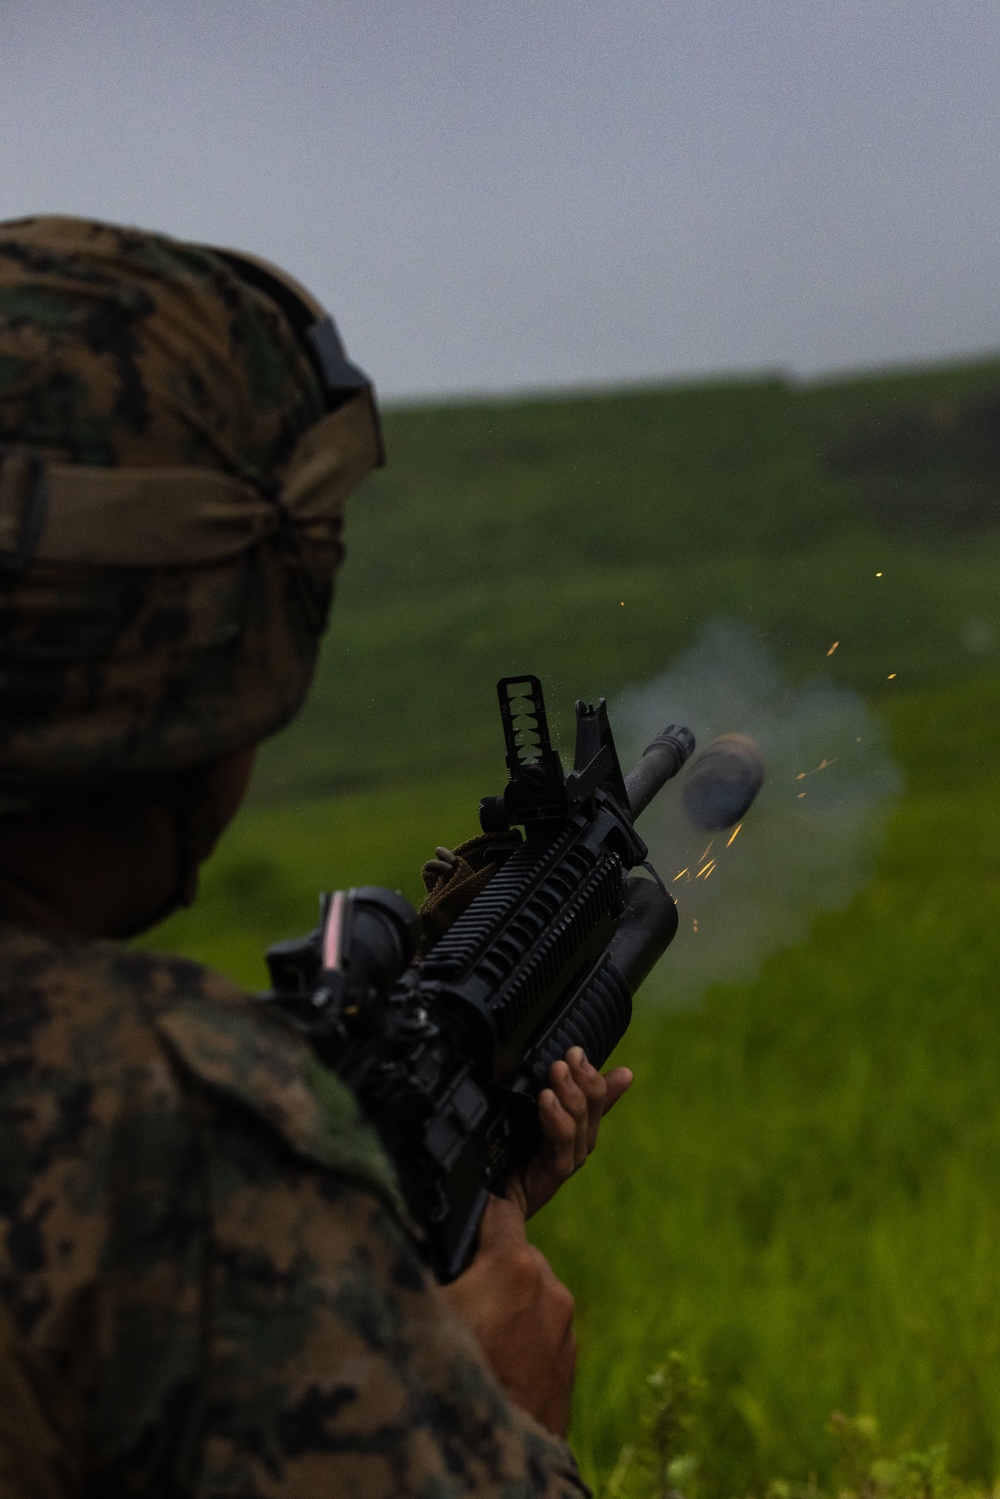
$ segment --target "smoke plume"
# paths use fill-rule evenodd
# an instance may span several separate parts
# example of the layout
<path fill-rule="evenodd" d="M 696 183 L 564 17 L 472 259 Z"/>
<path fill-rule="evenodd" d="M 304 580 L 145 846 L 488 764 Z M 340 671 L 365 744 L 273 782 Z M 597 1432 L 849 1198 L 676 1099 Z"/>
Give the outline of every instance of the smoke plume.
<path fill-rule="evenodd" d="M 870 877 L 891 803 L 901 790 L 901 776 L 888 754 L 884 729 L 857 693 L 818 681 L 793 689 L 746 626 L 723 620 L 709 624 L 700 642 L 665 675 L 625 693 L 611 714 L 624 769 L 634 764 L 653 735 L 670 723 L 684 723 L 694 731 L 700 751 L 718 735 L 734 731 L 752 736 L 763 752 L 767 779 L 737 832 L 704 833 L 685 819 L 680 794 L 691 764 L 663 790 L 637 824 L 654 864 L 678 903 L 679 931 L 672 945 L 644 986 L 640 998 L 683 1009 L 694 1004 L 711 984 L 752 980 L 765 956 L 803 940 L 816 913 L 844 908 Z"/>

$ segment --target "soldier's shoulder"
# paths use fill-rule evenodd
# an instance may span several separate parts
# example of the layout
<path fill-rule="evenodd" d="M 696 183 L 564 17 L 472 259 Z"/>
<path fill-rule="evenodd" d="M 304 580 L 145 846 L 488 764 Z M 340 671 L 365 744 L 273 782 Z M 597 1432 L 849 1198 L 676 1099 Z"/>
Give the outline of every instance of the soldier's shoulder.
<path fill-rule="evenodd" d="M 267 1123 L 295 1153 L 374 1189 L 398 1210 L 401 1206 L 394 1175 L 373 1130 L 359 1114 L 353 1095 L 316 1058 L 310 1047 L 290 1025 L 229 980 L 189 959 L 106 942 L 81 943 L 3 926 L 0 930 L 0 1056 L 43 1112 L 57 1099 L 72 1097 L 92 1115 L 108 1118 L 121 1112 L 188 1110 L 193 1093 L 227 1105 L 236 1121 L 243 1109 Z"/>

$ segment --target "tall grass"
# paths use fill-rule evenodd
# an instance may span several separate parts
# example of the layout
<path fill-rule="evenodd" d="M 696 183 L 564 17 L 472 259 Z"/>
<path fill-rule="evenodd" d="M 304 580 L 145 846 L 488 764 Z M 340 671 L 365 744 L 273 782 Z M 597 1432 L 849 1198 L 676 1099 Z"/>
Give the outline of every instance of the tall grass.
<path fill-rule="evenodd" d="M 573 1440 L 590 1477 L 604 1484 L 639 1426 L 646 1376 L 676 1348 L 712 1392 L 710 1430 L 700 1450 L 698 1499 L 764 1493 L 771 1481 L 835 1483 L 836 1453 L 827 1429 L 831 1411 L 875 1417 L 894 1452 L 946 1444 L 953 1473 L 984 1486 L 992 1481 L 1000 1454 L 1000 946 L 1000 683 L 989 677 L 933 693 L 903 695 L 886 710 L 909 789 L 894 816 L 876 878 L 846 912 L 819 918 L 807 943 L 770 959 L 754 984 L 710 992 L 698 1009 L 678 1014 L 642 1004 L 619 1053 L 637 1072 L 634 1090 L 609 1120 L 597 1155 L 535 1222 L 535 1237 L 578 1297 L 581 1357 Z M 477 797 L 492 786 L 464 780 L 284 808 L 250 808 L 207 869 L 201 905 L 162 928 L 154 939 L 229 969 L 252 986 L 264 983 L 259 953 L 267 941 L 311 925 L 316 888 L 373 881 L 418 893 L 417 868 L 436 841 L 454 842 L 471 829 Z"/>

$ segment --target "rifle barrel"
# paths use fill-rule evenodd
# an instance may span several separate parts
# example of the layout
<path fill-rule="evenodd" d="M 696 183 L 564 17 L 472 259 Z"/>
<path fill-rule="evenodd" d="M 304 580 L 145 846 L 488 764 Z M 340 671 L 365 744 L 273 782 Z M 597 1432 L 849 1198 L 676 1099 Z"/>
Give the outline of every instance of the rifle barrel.
<path fill-rule="evenodd" d="M 670 725 L 658 734 L 644 752 L 642 758 L 624 780 L 633 821 L 641 814 L 667 781 L 676 775 L 695 749 L 695 737 L 688 728 L 677 725 Z"/>

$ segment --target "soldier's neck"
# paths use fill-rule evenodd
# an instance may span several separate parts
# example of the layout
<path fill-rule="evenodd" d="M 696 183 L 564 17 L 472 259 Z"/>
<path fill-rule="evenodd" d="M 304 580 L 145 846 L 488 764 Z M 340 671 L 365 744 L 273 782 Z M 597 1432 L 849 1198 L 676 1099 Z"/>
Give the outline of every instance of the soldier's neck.
<path fill-rule="evenodd" d="M 9 829 L 0 824 L 0 908 L 7 919 L 54 933 L 86 939 L 130 936 L 154 923 L 160 913 L 170 909 L 180 877 L 180 857 L 174 817 L 163 807 L 130 803 L 116 817 L 80 815 L 38 825 L 23 823 Z"/>
<path fill-rule="evenodd" d="M 189 904 L 196 891 L 198 869 L 237 810 L 252 774 L 254 749 L 238 751 L 150 789 L 108 795 L 59 813 L 0 822 L 0 917 L 55 933 L 86 939 L 131 936 L 149 928 L 180 905 Z"/>

